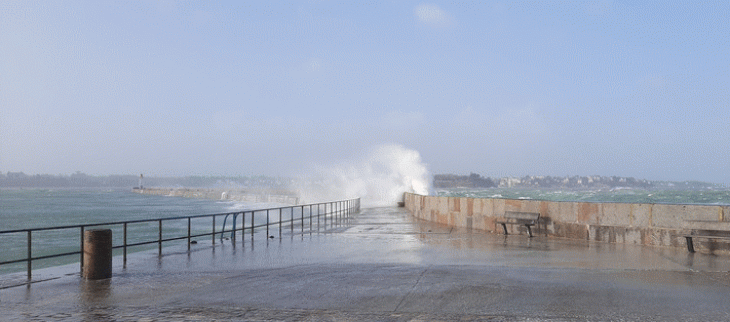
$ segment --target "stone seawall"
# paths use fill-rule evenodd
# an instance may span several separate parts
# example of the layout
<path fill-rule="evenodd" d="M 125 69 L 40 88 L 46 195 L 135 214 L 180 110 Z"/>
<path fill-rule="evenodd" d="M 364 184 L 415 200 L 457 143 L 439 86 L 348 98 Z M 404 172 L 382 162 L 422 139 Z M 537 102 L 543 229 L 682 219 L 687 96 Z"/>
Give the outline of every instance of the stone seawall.
<path fill-rule="evenodd" d="M 617 203 L 574 202 L 505 199 L 425 196 L 409 193 L 404 195 L 405 207 L 417 218 L 448 225 L 499 233 L 502 228 L 494 223 L 508 211 L 537 212 L 541 213 L 539 225 L 534 229 L 536 235 L 560 237 L 612 243 L 624 243 L 660 246 L 687 247 L 683 234 L 686 221 L 695 221 L 730 222 L 730 206 L 665 204 L 639 204 Z M 730 243 L 726 240 L 707 241 L 706 239 L 695 240 L 695 248 L 704 252 L 730 253 Z M 523 226 L 508 225 L 508 232 L 525 234 L 527 229 Z"/>
<path fill-rule="evenodd" d="M 285 194 L 282 192 L 258 192 L 247 190 L 223 189 L 188 188 L 146 188 L 142 189 L 133 189 L 133 192 L 150 195 L 183 197 L 188 198 L 197 198 L 217 200 L 226 200 L 246 202 L 256 202 L 277 203 L 295 205 L 299 203 L 299 198 L 293 194 Z"/>

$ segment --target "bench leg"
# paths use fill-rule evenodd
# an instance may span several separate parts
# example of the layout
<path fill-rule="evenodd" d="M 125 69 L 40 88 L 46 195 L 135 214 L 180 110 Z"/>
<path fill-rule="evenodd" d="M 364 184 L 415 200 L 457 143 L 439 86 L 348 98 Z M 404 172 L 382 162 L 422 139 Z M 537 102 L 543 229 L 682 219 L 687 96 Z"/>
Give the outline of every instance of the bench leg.
<path fill-rule="evenodd" d="M 506 235 L 508 235 L 508 231 L 507 230 L 506 225 L 505 223 L 501 223 L 501 224 L 503 228 L 505 236 Z"/>
<path fill-rule="evenodd" d="M 531 229 L 531 226 L 529 225 L 525 225 L 527 228 L 529 237 L 532 238 L 533 236 Z"/>
<path fill-rule="evenodd" d="M 685 236 L 687 244 L 688 251 L 691 253 L 694 253 L 695 251 L 693 244 L 692 237 L 686 236 Z"/>

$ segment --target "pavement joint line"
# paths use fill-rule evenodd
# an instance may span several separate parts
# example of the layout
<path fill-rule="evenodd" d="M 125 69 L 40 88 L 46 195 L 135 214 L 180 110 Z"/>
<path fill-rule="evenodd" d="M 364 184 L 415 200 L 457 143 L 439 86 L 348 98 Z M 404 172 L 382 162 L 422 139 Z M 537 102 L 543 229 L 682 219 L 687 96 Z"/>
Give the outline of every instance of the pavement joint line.
<path fill-rule="evenodd" d="M 423 271 L 417 279 L 416 281 L 407 294 L 405 294 L 401 300 L 393 311 L 393 312 L 397 312 L 400 307 L 403 303 L 412 293 L 418 285 L 420 281 L 428 270 L 434 265 L 428 265 Z"/>

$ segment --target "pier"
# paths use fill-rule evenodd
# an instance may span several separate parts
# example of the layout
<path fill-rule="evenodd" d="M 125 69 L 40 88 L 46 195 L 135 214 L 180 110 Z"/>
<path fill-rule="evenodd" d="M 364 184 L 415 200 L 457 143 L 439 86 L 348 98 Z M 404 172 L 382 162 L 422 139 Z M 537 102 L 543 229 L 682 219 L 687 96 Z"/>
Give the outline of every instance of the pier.
<path fill-rule="evenodd" d="M 295 192 L 282 190 L 267 190 L 245 189 L 222 189 L 200 188 L 163 188 L 156 187 L 152 188 L 136 188 L 131 191 L 140 194 L 177 197 L 194 198 L 216 200 L 226 200 L 256 203 L 276 203 L 292 205 L 299 205 L 299 198 Z"/>
<path fill-rule="evenodd" d="M 0 309 L 8 320 L 129 321 L 296 320 L 370 320 L 393 321 L 432 320 L 726 320 L 730 314 L 729 257 L 689 253 L 679 248 L 607 243 L 539 236 L 492 234 L 418 220 L 403 208 L 367 208 L 322 230 L 284 230 L 282 238 L 268 238 L 262 232 L 216 243 L 202 240 L 188 251 L 186 246 L 166 248 L 162 255 L 155 251 L 131 254 L 125 266 L 115 262 L 113 279 L 89 282 L 77 275 L 77 265 L 44 270 L 35 275 L 58 278 L 31 285 L 0 290 Z"/>

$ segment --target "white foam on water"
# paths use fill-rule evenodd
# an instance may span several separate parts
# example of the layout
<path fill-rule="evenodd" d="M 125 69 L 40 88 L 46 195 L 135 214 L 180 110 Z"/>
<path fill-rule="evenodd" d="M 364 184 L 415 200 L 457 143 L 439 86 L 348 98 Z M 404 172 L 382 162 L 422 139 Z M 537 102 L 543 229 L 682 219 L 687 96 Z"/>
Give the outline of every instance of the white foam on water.
<path fill-rule="evenodd" d="M 362 160 L 353 160 L 326 167 L 318 167 L 314 174 L 300 181 L 298 189 L 302 202 L 306 203 L 354 198 L 361 198 L 362 207 L 395 206 L 403 197 L 403 192 L 411 192 L 419 194 L 428 195 L 430 190 L 430 178 L 426 165 L 421 159 L 419 152 L 394 144 L 376 146 Z"/>

